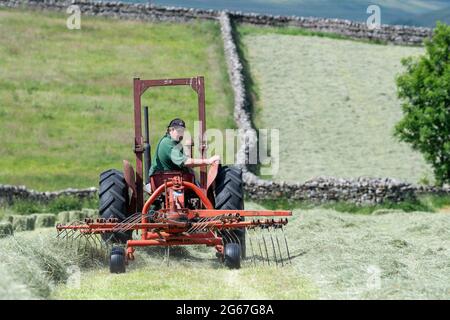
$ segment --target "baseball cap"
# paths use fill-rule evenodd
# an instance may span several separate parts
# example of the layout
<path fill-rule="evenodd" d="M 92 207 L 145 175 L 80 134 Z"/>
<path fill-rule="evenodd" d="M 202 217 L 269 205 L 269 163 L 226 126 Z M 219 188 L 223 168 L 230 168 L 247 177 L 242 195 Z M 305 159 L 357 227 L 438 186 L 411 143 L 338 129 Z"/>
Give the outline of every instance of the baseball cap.
<path fill-rule="evenodd" d="M 173 119 L 170 123 L 168 127 L 181 127 L 185 128 L 185 123 L 182 119 L 176 118 L 174 119 Z"/>

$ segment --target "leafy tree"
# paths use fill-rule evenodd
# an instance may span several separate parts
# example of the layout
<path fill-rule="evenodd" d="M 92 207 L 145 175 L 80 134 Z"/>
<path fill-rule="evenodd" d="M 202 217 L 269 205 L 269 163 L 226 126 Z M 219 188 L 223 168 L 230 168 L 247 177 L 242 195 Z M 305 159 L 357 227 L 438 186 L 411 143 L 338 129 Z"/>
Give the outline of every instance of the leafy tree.
<path fill-rule="evenodd" d="M 438 22 L 432 38 L 425 41 L 426 54 L 416 59 L 410 57 L 402 60 L 402 64 L 407 70 L 397 78 L 398 96 L 403 100 L 402 109 L 405 117 L 395 126 L 395 134 L 400 140 L 411 144 L 414 150 L 418 150 L 423 154 L 426 161 L 432 165 L 437 184 L 450 183 L 450 26 Z"/>

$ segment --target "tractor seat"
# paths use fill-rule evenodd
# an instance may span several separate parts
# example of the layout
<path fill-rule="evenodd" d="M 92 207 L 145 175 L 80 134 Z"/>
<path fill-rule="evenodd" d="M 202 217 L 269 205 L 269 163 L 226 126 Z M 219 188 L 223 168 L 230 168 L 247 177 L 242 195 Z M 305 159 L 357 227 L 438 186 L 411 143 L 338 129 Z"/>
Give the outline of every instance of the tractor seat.
<path fill-rule="evenodd" d="M 194 174 L 190 172 L 178 171 L 159 171 L 161 172 L 156 172 L 152 175 L 150 176 L 150 180 L 151 190 L 154 191 L 166 181 L 167 181 L 176 176 L 177 176 L 181 177 L 183 181 L 192 182 L 190 183 L 195 183 L 195 178 Z"/>

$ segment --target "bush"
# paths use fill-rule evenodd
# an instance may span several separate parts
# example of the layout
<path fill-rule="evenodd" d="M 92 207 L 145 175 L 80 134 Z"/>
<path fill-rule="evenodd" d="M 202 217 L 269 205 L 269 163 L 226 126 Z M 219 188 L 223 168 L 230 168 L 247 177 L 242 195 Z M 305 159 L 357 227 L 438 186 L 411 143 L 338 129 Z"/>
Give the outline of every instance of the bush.
<path fill-rule="evenodd" d="M 40 203 L 35 201 L 23 200 L 15 200 L 12 206 L 12 211 L 13 211 L 19 214 L 30 214 L 40 212 L 42 212 L 44 205 Z"/>
<path fill-rule="evenodd" d="M 81 210 L 83 205 L 82 200 L 79 199 L 75 197 L 71 197 L 63 196 L 65 197 L 61 197 L 57 198 L 49 203 L 48 208 L 50 212 L 56 213 L 62 211 L 77 210 Z"/>
<path fill-rule="evenodd" d="M 406 67 L 406 71 L 397 78 L 398 94 L 404 101 L 402 108 L 404 115 L 403 119 L 396 125 L 395 134 L 400 140 L 411 144 L 414 149 L 419 151 L 423 154 L 426 161 L 432 165 L 437 184 L 450 183 L 450 50 L 450 26 L 438 22 L 433 36 L 431 40 L 425 42 L 426 54 L 418 59 L 408 58 L 402 60 L 402 64 Z"/>
<path fill-rule="evenodd" d="M 74 210 L 79 211 L 83 208 L 98 209 L 98 198 L 94 197 L 83 199 L 73 196 L 62 196 L 52 200 L 47 203 L 42 203 L 42 202 L 26 200 L 16 199 L 12 205 L 2 208 L 7 211 L 11 211 L 18 214 L 46 213 L 58 213 L 62 211 L 72 211 Z"/>

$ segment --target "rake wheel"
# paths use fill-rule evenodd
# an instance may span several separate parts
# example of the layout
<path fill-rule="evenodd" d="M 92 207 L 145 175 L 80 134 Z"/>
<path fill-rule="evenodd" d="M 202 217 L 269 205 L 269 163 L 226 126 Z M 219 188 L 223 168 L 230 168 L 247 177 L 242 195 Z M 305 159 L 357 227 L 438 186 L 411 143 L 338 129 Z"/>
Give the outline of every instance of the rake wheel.
<path fill-rule="evenodd" d="M 115 247 L 111 249 L 110 264 L 110 272 L 113 273 L 125 273 L 126 269 L 125 250 L 124 248 L 119 247 Z"/>
<path fill-rule="evenodd" d="M 239 269 L 241 265 L 241 247 L 236 243 L 229 243 L 225 245 L 224 252 L 224 262 L 227 267 L 231 269 Z"/>

